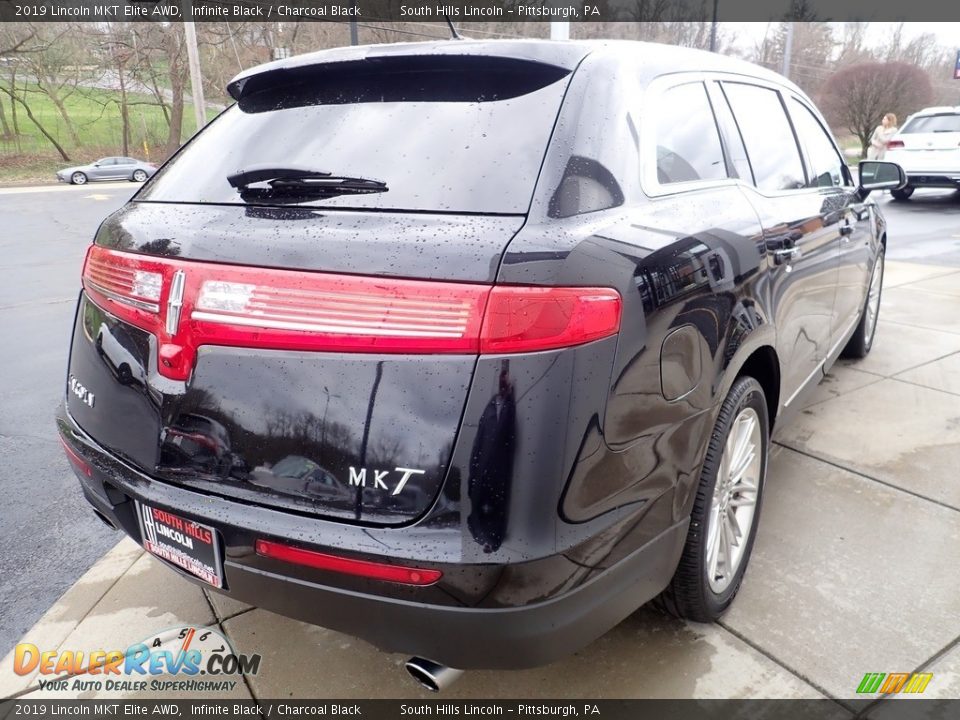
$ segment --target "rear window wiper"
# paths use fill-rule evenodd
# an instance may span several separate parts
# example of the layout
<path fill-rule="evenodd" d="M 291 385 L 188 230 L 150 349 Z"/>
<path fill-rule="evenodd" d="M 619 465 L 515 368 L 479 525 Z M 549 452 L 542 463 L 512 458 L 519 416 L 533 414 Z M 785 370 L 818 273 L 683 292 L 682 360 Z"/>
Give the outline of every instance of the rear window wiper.
<path fill-rule="evenodd" d="M 361 194 L 387 192 L 388 188 L 385 182 L 367 178 L 339 175 L 328 172 L 299 167 L 281 167 L 258 165 L 239 171 L 227 177 L 229 184 L 238 190 L 244 199 L 274 198 L 290 200 L 315 197 L 329 197 L 347 194 Z"/>

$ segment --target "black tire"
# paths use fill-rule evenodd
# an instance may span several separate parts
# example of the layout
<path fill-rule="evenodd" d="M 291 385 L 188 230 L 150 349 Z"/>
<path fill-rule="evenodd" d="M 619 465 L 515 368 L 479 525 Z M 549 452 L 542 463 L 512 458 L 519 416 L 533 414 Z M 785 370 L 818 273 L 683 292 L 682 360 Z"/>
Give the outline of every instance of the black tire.
<path fill-rule="evenodd" d="M 82 185 L 87 183 L 88 179 L 85 173 L 77 171 L 71 175 L 71 184 Z"/>
<path fill-rule="evenodd" d="M 909 199 L 914 192 L 915 188 L 909 186 L 899 189 L 894 189 L 890 191 L 893 199 L 899 201 L 905 201 Z"/>
<path fill-rule="evenodd" d="M 132 383 L 133 377 L 131 369 L 129 365 L 123 362 L 118 369 L 118 381 L 124 385 L 128 385 Z"/>
<path fill-rule="evenodd" d="M 145 182 L 147 178 L 146 172 L 142 170 L 137 170 L 132 174 L 131 181 L 136 182 Z"/>
<path fill-rule="evenodd" d="M 876 329 L 882 296 L 883 277 L 885 265 L 885 249 L 881 244 L 872 272 L 867 294 L 862 309 L 860 321 L 850 339 L 842 352 L 840 357 L 855 359 L 862 359 L 869 354 L 876 335 Z M 878 281 L 875 314 L 871 320 L 869 315 L 871 295 L 875 280 Z"/>
<path fill-rule="evenodd" d="M 731 604 L 739 588 L 749 561 L 759 522 L 769 449 L 769 421 L 765 394 L 758 380 L 748 376 L 741 376 L 736 381 L 723 402 L 710 438 L 693 507 L 687 540 L 680 561 L 670 584 L 656 601 L 659 606 L 677 617 L 702 622 L 712 622 L 718 619 Z M 716 593 L 708 580 L 707 543 L 709 515 L 725 445 L 735 419 L 749 407 L 754 410 L 760 422 L 761 456 L 754 514 L 741 559 L 729 583 L 722 592 Z"/>

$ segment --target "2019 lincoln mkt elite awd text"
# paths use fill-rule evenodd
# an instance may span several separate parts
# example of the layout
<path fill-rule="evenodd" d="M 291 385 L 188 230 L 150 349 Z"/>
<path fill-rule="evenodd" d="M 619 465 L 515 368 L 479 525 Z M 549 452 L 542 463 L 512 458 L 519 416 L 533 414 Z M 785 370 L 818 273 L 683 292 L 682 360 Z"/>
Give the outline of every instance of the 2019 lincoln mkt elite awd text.
<path fill-rule="evenodd" d="M 434 685 L 446 668 L 516 668 L 545 663 L 581 648 L 652 599 L 681 617 L 708 622 L 726 610 L 740 586 L 754 542 L 767 472 L 770 437 L 842 352 L 860 358 L 871 349 L 879 306 L 887 226 L 868 191 L 903 186 L 903 172 L 891 163 L 863 162 L 855 183 L 819 113 L 803 93 L 776 74 L 718 55 L 645 43 L 451 42 L 337 49 L 275 62 L 241 73 L 228 87 L 236 102 L 187 144 L 122 208 L 104 221 L 85 260 L 59 431 L 86 496 L 99 516 L 192 580 L 252 604 L 364 638 L 382 648 L 427 659 L 415 667 Z"/>

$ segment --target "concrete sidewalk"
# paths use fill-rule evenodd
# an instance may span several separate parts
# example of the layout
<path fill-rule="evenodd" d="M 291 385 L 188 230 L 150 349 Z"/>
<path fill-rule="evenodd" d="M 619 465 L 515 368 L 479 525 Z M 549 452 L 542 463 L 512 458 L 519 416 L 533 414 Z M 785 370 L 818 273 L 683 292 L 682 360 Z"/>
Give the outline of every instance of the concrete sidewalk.
<path fill-rule="evenodd" d="M 960 363 L 960 269 L 889 262 L 877 338 L 869 359 L 856 363 L 839 362 L 797 420 L 781 435 L 772 455 L 759 535 L 745 585 L 728 615 L 717 625 L 686 624 L 645 608 L 577 655 L 544 668 L 515 672 L 469 672 L 443 696 L 451 698 L 753 698 L 834 698 L 841 716 L 865 672 L 933 672 L 925 697 L 960 697 Z M 401 670 L 405 657 L 382 653 L 361 641 L 233 602 L 187 582 L 125 538 L 75 584 L 22 639 L 44 649 L 84 650 L 124 648 L 171 627 L 206 626 L 221 630 L 237 651 L 262 654 L 260 672 L 244 677 L 228 695 L 240 698 L 428 698 Z M 76 697 L 76 693 L 40 690 L 36 675 L 14 676 L 12 653 L 0 663 L 0 697 Z M 82 697 L 151 696 L 125 692 L 85 693 Z"/>

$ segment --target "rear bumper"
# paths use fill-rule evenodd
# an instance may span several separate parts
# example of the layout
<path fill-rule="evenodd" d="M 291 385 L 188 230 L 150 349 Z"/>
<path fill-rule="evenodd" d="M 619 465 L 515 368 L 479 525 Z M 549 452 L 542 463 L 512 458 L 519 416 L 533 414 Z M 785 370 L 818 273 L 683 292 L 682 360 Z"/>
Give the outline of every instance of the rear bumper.
<path fill-rule="evenodd" d="M 223 539 L 225 594 L 243 602 L 361 638 L 384 650 L 420 656 L 460 669 L 533 667 L 557 660 L 578 650 L 598 638 L 660 592 L 672 578 L 686 538 L 688 519 L 677 523 L 608 568 L 588 571 L 584 581 L 547 598 L 511 607 L 472 607 L 450 602 L 450 595 L 435 588 L 433 595 L 411 590 L 406 596 L 390 587 L 391 595 L 376 592 L 386 584 L 368 581 L 361 585 L 340 582 L 338 576 L 297 573 L 297 566 L 265 562 L 252 552 L 251 532 L 264 532 L 263 518 L 274 519 L 267 533 L 280 538 L 297 536 L 284 528 L 284 512 L 252 508 L 153 480 L 121 463 L 87 436 L 61 407 L 57 420 L 63 440 L 91 465 L 92 474 L 77 473 L 86 498 L 102 517 L 140 542 L 132 500 L 139 500 L 177 512 L 216 527 Z M 515 565 L 433 564 L 449 575 L 476 573 L 479 580 L 517 577 L 519 585 L 559 563 L 570 562 L 563 555 Z M 201 581 L 170 566 L 189 580 L 208 588 Z M 331 524 L 340 531 L 364 530 Z M 308 519 L 313 524 L 324 525 L 325 521 Z M 381 548 L 379 558 L 386 561 Z"/>
<path fill-rule="evenodd" d="M 686 537 L 687 522 L 675 527 L 583 586 L 544 602 L 513 608 L 488 609 L 437 606 L 358 593 L 300 581 L 241 566 L 230 567 L 231 595 L 282 614 L 362 638 L 387 651 L 422 656 L 456 668 L 521 668 L 547 664 L 579 650 L 609 630 L 638 608 L 638 601 L 651 599 L 661 591 L 674 572 L 677 557 Z"/>
<path fill-rule="evenodd" d="M 956 188 L 960 189 L 960 171 L 956 172 L 951 172 L 940 170 L 932 170 L 930 171 L 906 171 L 909 186 L 914 187 L 947 188 Z"/>

